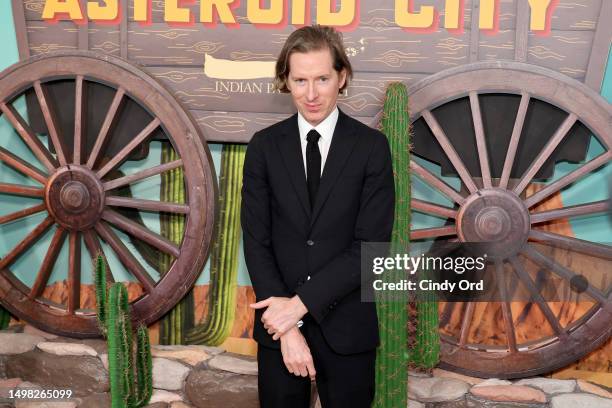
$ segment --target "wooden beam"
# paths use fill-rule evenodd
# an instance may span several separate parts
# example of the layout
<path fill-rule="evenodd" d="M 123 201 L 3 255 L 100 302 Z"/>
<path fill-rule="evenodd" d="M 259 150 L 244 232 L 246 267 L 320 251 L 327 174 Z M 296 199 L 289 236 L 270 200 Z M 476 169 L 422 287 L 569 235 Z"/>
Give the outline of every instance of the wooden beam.
<path fill-rule="evenodd" d="M 599 93 L 602 85 L 611 44 L 612 42 L 612 23 L 612 1 L 604 0 L 602 3 L 597 24 L 585 77 L 585 84 Z"/>
<path fill-rule="evenodd" d="M 530 14 L 529 5 L 527 1 L 518 1 L 517 3 L 515 31 L 515 60 L 519 62 L 527 62 Z"/>
<path fill-rule="evenodd" d="M 83 24 L 78 25 L 78 50 L 89 50 L 89 35 L 88 28 L 89 22 L 86 17 Z M 87 0 L 80 0 L 81 9 L 86 11 L 87 7 Z"/>
<path fill-rule="evenodd" d="M 121 11 L 120 34 L 120 54 L 122 58 L 127 59 L 128 57 L 128 5 L 126 0 L 121 3 Z"/>
<path fill-rule="evenodd" d="M 16 38 L 18 47 L 19 56 L 20 60 L 27 59 L 30 55 L 27 32 L 23 0 L 12 0 L 12 9 L 15 31 Z"/>
<path fill-rule="evenodd" d="M 469 56 L 469 63 L 477 62 L 479 59 L 479 24 L 480 4 L 480 0 L 473 0 L 472 4 L 471 15 L 470 41 Z"/>

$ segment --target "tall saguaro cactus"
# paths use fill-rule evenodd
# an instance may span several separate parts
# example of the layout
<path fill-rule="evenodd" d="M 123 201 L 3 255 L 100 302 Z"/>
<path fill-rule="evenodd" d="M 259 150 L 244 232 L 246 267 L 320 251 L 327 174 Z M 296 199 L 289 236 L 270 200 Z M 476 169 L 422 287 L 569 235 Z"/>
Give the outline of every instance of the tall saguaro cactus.
<path fill-rule="evenodd" d="M 376 365 L 376 396 L 374 406 L 378 408 L 405 407 L 407 403 L 407 366 L 406 362 L 407 334 L 407 314 L 406 303 L 392 299 L 386 299 L 384 292 L 377 300 L 377 310 L 379 319 L 381 344 L 378 350 Z M 390 83 L 387 89 L 381 125 L 383 133 L 387 136 L 391 148 L 396 198 L 394 223 L 392 233 L 391 248 L 406 248 L 409 242 L 410 224 L 410 197 L 411 191 L 409 167 L 410 155 L 410 126 L 408 110 L 408 98 L 405 86 L 401 83 Z"/>
<path fill-rule="evenodd" d="M 187 342 L 193 344 L 219 345 L 229 336 L 235 318 L 238 266 L 238 254 L 240 235 L 240 216 L 242 173 L 246 148 L 242 145 L 233 145 L 227 144 L 223 146 L 221 162 L 221 171 L 219 181 L 220 196 L 219 200 L 220 212 L 217 219 L 215 237 L 211 255 L 210 268 L 210 282 L 208 298 L 208 314 L 204 323 L 193 328 L 187 335 Z"/>
<path fill-rule="evenodd" d="M 195 304 L 192 289 L 187 295 L 168 312 L 160 321 L 160 344 L 185 344 L 186 332 L 194 326 L 194 314 Z M 160 200 L 178 203 L 184 203 L 186 199 L 183 167 L 179 167 L 161 174 L 160 193 Z M 161 213 L 160 218 L 161 235 L 179 246 L 184 233 L 185 221 L 185 216 L 181 214 L 171 214 Z M 178 159 L 178 155 L 170 143 L 162 143 L 161 163 L 165 163 Z M 168 270 L 173 260 L 172 256 L 159 251 L 159 271 L 163 274 Z"/>
<path fill-rule="evenodd" d="M 108 349 L 108 359 L 112 408 L 137 408 L 145 406 L 151 398 L 152 392 L 152 361 L 147 327 L 140 325 L 137 330 L 137 342 L 135 362 L 136 382 L 134 382 L 134 355 L 133 338 L 127 290 L 123 283 L 114 283 L 107 291 L 106 266 L 103 258 L 99 255 L 96 260 L 95 277 L 97 316 L 101 329 L 107 339 Z"/>

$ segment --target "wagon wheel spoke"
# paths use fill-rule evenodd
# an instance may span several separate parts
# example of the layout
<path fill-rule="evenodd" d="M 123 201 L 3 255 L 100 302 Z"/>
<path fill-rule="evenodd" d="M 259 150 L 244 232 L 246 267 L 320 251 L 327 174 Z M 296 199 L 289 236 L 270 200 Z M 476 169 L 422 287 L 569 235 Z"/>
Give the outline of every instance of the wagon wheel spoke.
<path fill-rule="evenodd" d="M 423 110 L 422 115 L 438 142 L 458 173 L 462 181 L 466 186 L 470 193 L 475 193 L 478 189 L 478 188 L 472 179 L 466 167 L 443 130 L 433 115 L 429 110 Z"/>
<path fill-rule="evenodd" d="M 530 101 L 530 95 L 523 91 L 513 130 L 506 155 L 500 180 L 499 187 L 503 189 L 507 189 L 510 176 L 520 138 L 523 128 Z"/>
<path fill-rule="evenodd" d="M 458 204 L 462 204 L 466 199 L 453 188 L 444 181 L 439 178 L 420 165 L 414 160 L 410 160 L 410 169 L 415 173 L 423 180 L 430 185 L 442 193 L 451 200 Z"/>
<path fill-rule="evenodd" d="M 165 253 L 173 256 L 177 259 L 180 254 L 180 250 L 178 246 L 162 236 L 150 230 L 112 210 L 105 210 L 102 214 L 102 218 L 117 227 L 151 245 Z"/>
<path fill-rule="evenodd" d="M 117 113 L 122 102 L 125 92 L 124 88 L 119 88 L 116 92 L 112 102 L 108 110 L 105 118 L 87 162 L 87 167 L 93 169 L 96 162 L 103 150 L 106 143 L 106 140 L 110 129 L 117 117 Z"/>
<path fill-rule="evenodd" d="M 572 206 L 532 213 L 530 215 L 532 225 L 535 224 L 566 218 L 583 215 L 587 215 L 601 213 L 609 210 L 609 202 L 606 200 Z"/>
<path fill-rule="evenodd" d="M 566 330 L 561 326 L 559 321 L 535 285 L 535 284 L 523 266 L 520 260 L 516 257 L 510 257 L 509 260 L 512 265 L 515 272 L 520 279 L 531 294 L 532 298 L 545 316 L 552 328 L 555 334 L 556 335 L 561 338 L 567 336 Z"/>
<path fill-rule="evenodd" d="M 143 143 L 160 124 L 159 118 L 155 118 L 135 137 L 124 147 L 101 169 L 97 172 L 97 176 L 101 179 L 111 170 L 119 164 L 138 146 Z"/>
<path fill-rule="evenodd" d="M 24 217 L 46 210 L 46 204 L 40 204 L 28 208 L 11 213 L 0 217 L 0 225 L 8 223 Z"/>
<path fill-rule="evenodd" d="M 573 113 L 570 113 L 551 138 L 536 158 L 531 164 L 513 191 L 518 195 L 520 195 L 557 147 L 569 132 L 577 120 L 577 116 Z"/>
<path fill-rule="evenodd" d="M 576 252 L 584 253 L 584 254 L 603 259 L 612 260 L 612 246 L 596 243 L 553 233 L 540 230 L 536 230 L 532 229 L 529 234 L 529 239 L 537 241 L 543 244 L 557 248 L 567 249 Z"/>
<path fill-rule="evenodd" d="M 151 293 L 155 286 L 155 282 L 144 268 L 115 233 L 111 230 L 109 226 L 100 221 L 96 223 L 95 228 L 96 232 L 105 240 L 114 251 L 122 262 L 127 268 L 138 280 L 142 284 L 143 288 L 147 293 Z"/>
<path fill-rule="evenodd" d="M 105 200 L 106 205 L 133 208 L 144 210 L 161 212 L 165 212 L 187 214 L 189 213 L 189 207 L 188 205 L 169 202 L 141 199 L 128 198 L 115 196 L 107 196 Z"/>
<path fill-rule="evenodd" d="M 102 184 L 105 191 L 124 186 L 151 176 L 160 174 L 167 171 L 177 168 L 183 165 L 182 159 L 178 159 L 171 162 L 166 163 L 158 165 L 148 169 L 142 170 L 133 174 L 122 177 L 108 181 Z"/>
<path fill-rule="evenodd" d="M 512 353 L 517 353 L 517 347 L 516 336 L 507 288 L 504 272 L 503 263 L 498 261 L 495 264 L 496 279 L 498 284 L 498 289 L 500 294 L 502 311 L 506 333 L 508 349 Z"/>
<path fill-rule="evenodd" d="M 550 270 L 563 279 L 570 282 L 579 275 L 576 273 L 561 265 L 547 256 L 543 254 L 531 245 L 526 245 L 521 253 L 526 257 L 538 264 Z M 607 300 L 606 296 L 597 288 L 589 284 L 584 291 L 600 304 L 605 304 Z"/>
<path fill-rule="evenodd" d="M 551 195 L 561 190 L 561 189 L 602 166 L 612 159 L 612 151 L 608 151 L 601 154 L 580 167 L 572 171 L 566 175 L 553 182 L 537 192 L 533 194 L 526 199 L 525 203 L 528 208 L 532 207 Z"/>
<path fill-rule="evenodd" d="M 27 176 L 28 176 L 44 185 L 46 183 L 48 176 L 38 169 L 30 164 L 19 157 L 13 154 L 4 148 L 0 147 L 0 160 L 9 166 Z"/>
<path fill-rule="evenodd" d="M 60 251 L 64 243 L 66 235 L 66 230 L 58 226 L 55 232 L 51 242 L 40 267 L 35 281 L 28 295 L 30 299 L 34 299 L 42 295 L 53 269 Z"/>
<path fill-rule="evenodd" d="M 87 104 L 84 79 L 83 75 L 77 75 L 75 89 L 75 103 L 74 140 L 73 163 L 78 165 L 81 164 L 85 156 L 84 132 L 86 128 L 85 120 L 86 116 L 86 108 Z"/>
<path fill-rule="evenodd" d="M 44 189 L 37 187 L 32 187 L 18 184 L 6 183 L 0 183 L 0 193 L 10 194 L 14 195 L 37 198 L 43 197 L 44 193 Z"/>
<path fill-rule="evenodd" d="M 59 132 L 57 124 L 57 116 L 53 107 L 50 103 L 47 92 L 43 87 L 40 80 L 34 81 L 34 89 L 45 121 L 51 142 L 54 148 L 60 165 L 63 166 L 68 163 L 65 153 L 62 136 Z"/>
<path fill-rule="evenodd" d="M 106 278 L 108 282 L 112 283 L 114 282 L 114 278 L 108 262 L 103 250 L 95 233 L 93 229 L 88 229 L 90 230 L 83 231 L 83 235 L 84 241 L 89 253 L 91 258 L 94 259 L 98 256 L 102 256 L 103 259 L 106 266 Z"/>
<path fill-rule="evenodd" d="M 28 147 L 44 167 L 51 173 L 59 166 L 56 160 L 38 138 L 20 114 L 15 110 L 13 106 L 4 103 L 0 103 L 0 109 Z"/>
<path fill-rule="evenodd" d="M 457 215 L 457 211 L 451 208 L 416 199 L 411 199 L 411 208 L 414 210 L 420 211 L 425 213 L 437 215 L 442 217 L 455 219 Z"/>
<path fill-rule="evenodd" d="M 471 109 L 475 132 L 476 141 L 480 165 L 482 179 L 484 188 L 492 188 L 491 178 L 491 174 L 485 138 L 484 128 L 478 95 L 475 91 L 469 92 L 469 97 Z"/>
<path fill-rule="evenodd" d="M 25 251 L 31 246 L 38 241 L 47 230 L 54 222 L 52 217 L 48 216 L 35 228 L 20 242 L 7 254 L 4 258 L 0 259 L 0 270 L 4 269 L 11 264 Z"/>
<path fill-rule="evenodd" d="M 437 227 L 411 230 L 410 235 L 410 239 L 414 240 L 447 236 L 453 236 L 457 235 L 457 231 L 456 226 L 452 225 L 451 226 Z"/>
<path fill-rule="evenodd" d="M 474 302 L 467 302 L 462 321 L 460 334 L 459 341 L 459 348 L 465 347 L 468 341 L 471 324 L 474 314 L 476 303 Z"/>
<path fill-rule="evenodd" d="M 68 293 L 67 310 L 69 314 L 74 314 L 75 311 L 80 308 L 81 268 L 80 270 L 81 262 L 81 245 L 79 232 L 75 231 L 71 231 L 69 235 L 69 258 L 68 281 Z"/>

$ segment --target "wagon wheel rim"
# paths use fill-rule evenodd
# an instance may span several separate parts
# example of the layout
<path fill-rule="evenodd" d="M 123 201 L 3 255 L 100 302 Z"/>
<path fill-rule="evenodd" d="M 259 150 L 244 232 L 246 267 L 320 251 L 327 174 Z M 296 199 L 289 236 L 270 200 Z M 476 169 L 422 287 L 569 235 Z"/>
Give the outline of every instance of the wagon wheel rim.
<path fill-rule="evenodd" d="M 457 173 L 466 192 L 458 191 L 414 160 L 410 163 L 410 170 L 419 178 L 453 202 L 453 208 L 422 200 L 412 199 L 411 206 L 413 210 L 454 220 L 455 224 L 411 230 L 411 240 L 442 237 L 463 242 L 486 241 L 500 234 L 507 234 L 502 242 L 511 248 L 494 261 L 494 270 L 499 282 L 504 282 L 504 268 L 509 268 L 529 291 L 553 331 L 553 335 L 530 343 L 517 343 L 511 306 L 507 299 L 501 306 L 507 343 L 501 347 L 468 343 L 468 338 L 476 306 L 475 302 L 463 304 L 461 331 L 455 336 L 441 335 L 442 345 L 441 366 L 470 375 L 509 378 L 540 374 L 569 364 L 605 342 L 612 334 L 609 320 L 612 309 L 612 291 L 587 285 L 586 293 L 595 305 L 579 319 L 564 327 L 537 290 L 524 265 L 526 258 L 568 281 L 576 277 L 576 273 L 538 250 L 535 243 L 571 250 L 606 260 L 612 259 L 612 246 L 596 243 L 549 232 L 536 228 L 544 222 L 585 215 L 600 214 L 609 210 L 606 199 L 534 213 L 533 208 L 564 188 L 573 184 L 612 161 L 612 108 L 597 94 L 581 83 L 549 70 L 525 64 L 509 62 L 471 64 L 442 72 L 417 83 L 409 90 L 410 98 L 411 124 L 422 117 Z M 536 174 L 577 121 L 587 127 L 606 150 L 534 193 L 525 197 L 525 191 Z M 521 96 L 500 179 L 492 179 L 479 96 L 487 93 L 506 93 Z M 514 183 L 510 183 L 510 174 L 515 163 L 515 155 L 531 99 L 551 103 L 564 110 L 567 116 L 521 177 Z M 432 112 L 436 107 L 465 96 L 469 99 L 481 177 L 477 181 L 467 169 Z M 507 288 L 501 283 L 498 289 L 506 300 Z M 516 230 L 512 233 L 507 231 L 508 223 L 515 224 Z M 516 84 L 528 84 L 528 91 L 519 89 Z M 495 204 L 484 205 L 487 200 Z"/>
<path fill-rule="evenodd" d="M 130 304 L 134 323 L 148 324 L 158 319 L 179 301 L 196 281 L 207 257 L 213 230 L 216 187 L 212 162 L 206 143 L 191 119 L 171 94 L 149 75 L 120 59 L 86 52 L 65 52 L 30 59 L 11 67 L 0 74 L 0 111 L 41 164 L 42 169 L 31 164 L 4 148 L 0 149 L 0 160 L 10 167 L 39 183 L 40 187 L 0 183 L 0 193 L 41 198 L 43 203 L 0 217 L 0 224 L 15 221 L 36 213 L 47 212 L 46 218 L 0 260 L 0 298 L 4 306 L 17 316 L 47 331 L 63 335 L 91 337 L 100 335 L 94 311 L 80 309 L 81 277 L 80 258 L 88 253 L 92 258 L 97 254 L 108 257 L 100 243 L 105 242 L 114 255 L 142 287 L 142 294 Z M 125 197 L 114 194 L 118 189 L 177 168 L 183 169 L 186 203 L 180 203 Z M 153 132 L 160 129 L 171 143 L 178 157 L 172 161 L 144 168 L 123 177 L 109 178 L 110 173 L 120 167 L 140 144 L 148 142 Z M 75 102 L 73 146 L 66 146 L 60 135 L 54 108 L 47 94 L 46 84 L 58 79 L 75 81 Z M 139 132 L 112 157 L 103 158 L 121 107 L 127 101 L 134 101 L 153 117 Z M 85 148 L 86 138 L 83 121 L 87 114 L 84 99 L 87 86 L 93 82 L 114 89 L 114 96 L 90 151 Z M 162 214 L 182 214 L 184 218 L 184 235 L 178 244 L 147 227 L 119 214 L 122 207 Z M 9 270 L 29 246 L 33 245 L 55 225 L 55 231 L 32 286 L 26 285 Z M 143 242 L 172 258 L 169 269 L 158 278 L 152 276 L 128 248 L 114 229 Z M 41 142 L 11 102 L 33 88 L 48 130 L 49 145 L 53 147 L 54 154 Z M 67 239 L 69 248 L 68 267 L 66 277 L 68 292 L 66 301 L 62 306 L 49 302 L 42 296 L 63 244 Z M 111 269 L 107 279 L 114 280 Z"/>

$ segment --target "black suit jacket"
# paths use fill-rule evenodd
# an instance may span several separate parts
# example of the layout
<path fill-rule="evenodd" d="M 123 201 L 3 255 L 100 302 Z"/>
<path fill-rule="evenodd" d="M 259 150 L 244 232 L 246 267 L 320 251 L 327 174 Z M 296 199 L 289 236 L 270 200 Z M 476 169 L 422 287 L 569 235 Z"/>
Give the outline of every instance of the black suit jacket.
<path fill-rule="evenodd" d="M 339 116 L 313 208 L 310 207 L 296 115 L 256 133 L 248 146 L 244 167 L 241 216 L 246 263 L 258 302 L 272 296 L 291 297 L 297 293 L 320 328 L 326 340 L 335 352 L 342 354 L 358 353 L 376 348 L 379 342 L 378 327 L 375 304 L 361 302 L 361 278 L 360 263 L 361 241 L 389 242 L 394 215 L 394 185 L 390 151 L 386 137 L 381 133 L 349 117 L 340 111 Z M 273 340 L 261 323 L 262 309 L 255 313 L 254 338 L 259 344 L 270 347 L 279 347 L 279 342 Z"/>

